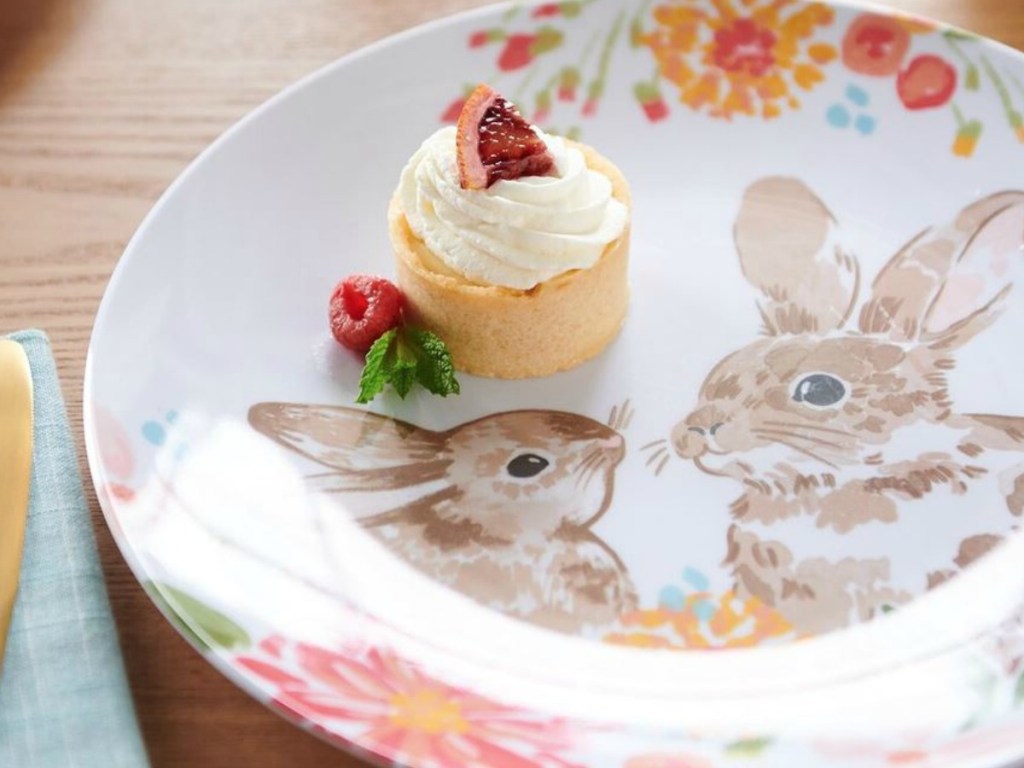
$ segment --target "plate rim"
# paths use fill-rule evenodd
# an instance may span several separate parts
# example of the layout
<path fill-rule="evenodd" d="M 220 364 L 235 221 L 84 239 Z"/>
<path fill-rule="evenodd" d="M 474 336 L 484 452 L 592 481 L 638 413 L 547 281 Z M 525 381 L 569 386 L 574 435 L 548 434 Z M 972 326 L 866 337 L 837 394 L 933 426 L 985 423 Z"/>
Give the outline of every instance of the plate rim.
<path fill-rule="evenodd" d="M 88 470 L 107 525 L 136 580 L 141 584 L 147 581 L 129 535 L 121 533 L 115 501 L 103 497 L 107 478 L 98 450 L 98 433 L 92 408 L 95 383 L 95 344 L 107 325 L 106 318 L 129 261 L 141 250 L 140 244 L 172 198 L 210 157 L 249 125 L 302 90 L 361 59 L 441 29 L 477 18 L 491 17 L 514 6 L 529 7 L 542 4 L 543 0 L 503 0 L 431 19 L 369 43 L 314 69 L 281 89 L 241 117 L 203 148 L 162 192 L 132 234 L 110 276 L 94 318 L 87 349 L 82 387 L 83 425 Z M 974 584 L 990 581 L 984 566 L 1013 562 L 1024 552 L 1024 531 L 1019 531 L 1013 538 L 956 579 L 918 597 L 904 609 L 871 622 L 785 645 L 723 650 L 711 654 L 682 651 L 663 652 L 596 643 L 579 638 L 561 636 L 499 616 L 494 616 L 533 633 L 542 633 L 547 644 L 556 640 L 612 652 L 611 656 L 652 659 L 657 657 L 674 659 L 686 658 L 701 665 L 735 669 L 738 659 L 750 659 L 742 665 L 773 666 L 780 656 L 836 644 L 841 639 L 862 648 L 867 641 L 886 647 L 883 639 L 871 637 L 889 628 L 928 623 L 914 613 L 928 616 L 946 612 L 942 607 L 954 603 L 953 596 L 974 591 Z M 204 658 L 236 685 L 276 713 L 301 726 L 302 722 L 269 705 L 257 680 L 239 671 L 218 653 L 204 653 L 172 620 L 167 611 L 154 600 L 162 614 Z M 817 0 L 827 6 L 857 12 L 873 12 L 889 18 L 917 18 L 930 22 L 941 30 L 957 30 L 961 27 L 863 0 Z M 1024 62 L 1024 53 L 1004 43 L 982 35 L 974 36 L 997 54 Z M 885 669 L 923 660 L 926 654 L 918 650 L 886 666 L 863 673 L 869 675 L 883 674 Z M 944 644 L 945 648 L 963 649 L 994 627 L 987 627 L 981 635 L 956 632 L 960 638 Z M 825 681 L 819 685 L 826 691 L 838 681 Z M 706 674 L 721 681 L 721 669 Z M 352 741 L 353 748 L 365 753 L 365 748 Z M 492 616 L 493 610 L 474 608 Z M 1020 605 L 1020 598 L 1013 598 L 1013 605 Z M 315 729 L 302 729 L 319 736 Z M 738 692 L 738 699 L 750 694 Z M 335 745 L 335 739 L 321 738 Z"/>

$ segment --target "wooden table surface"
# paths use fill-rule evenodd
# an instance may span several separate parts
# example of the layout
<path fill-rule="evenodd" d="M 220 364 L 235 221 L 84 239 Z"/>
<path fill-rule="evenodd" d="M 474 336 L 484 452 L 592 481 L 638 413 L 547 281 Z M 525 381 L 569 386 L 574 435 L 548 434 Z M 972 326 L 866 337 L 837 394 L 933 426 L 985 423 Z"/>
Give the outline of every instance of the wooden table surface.
<path fill-rule="evenodd" d="M 298 77 L 373 40 L 443 14 L 485 3 L 477 0 L 0 0 L 0 333 L 31 326 L 45 329 L 51 336 L 85 473 L 81 420 L 81 392 L 86 350 L 95 312 L 109 276 L 129 237 L 153 202 L 194 156 L 233 122 Z M 89 493 L 101 555 L 140 721 L 155 767 L 357 766 L 363 765 L 280 720 L 229 683 L 186 644 L 159 615 L 131 575 L 103 523 L 90 486 Z M 1024 0 L 890 0 L 891 5 L 951 22 L 1024 49 Z"/>

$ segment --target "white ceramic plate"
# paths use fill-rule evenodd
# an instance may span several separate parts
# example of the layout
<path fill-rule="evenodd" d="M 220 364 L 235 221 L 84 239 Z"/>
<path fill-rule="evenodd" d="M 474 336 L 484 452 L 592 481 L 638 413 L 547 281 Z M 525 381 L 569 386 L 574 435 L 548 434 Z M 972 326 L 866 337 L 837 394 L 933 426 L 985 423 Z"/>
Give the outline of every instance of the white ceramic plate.
<path fill-rule="evenodd" d="M 1024 363 L 1019 342 L 1024 316 L 1024 60 L 1014 51 L 929 22 L 846 7 L 783 0 L 572 1 L 495 7 L 416 29 L 342 60 L 285 91 L 217 141 L 168 191 L 133 239 L 105 294 L 89 352 L 85 415 L 90 467 L 108 521 L 134 572 L 209 659 L 253 695 L 320 735 L 380 759 L 415 766 L 615 767 L 989 765 L 1024 756 L 1023 540 L 1013 536 L 1024 506 Z M 361 363 L 328 337 L 325 302 L 335 282 L 350 272 L 394 274 L 384 212 L 403 164 L 423 139 L 458 112 L 467 84 L 488 80 L 546 129 L 578 136 L 618 163 L 634 187 L 630 314 L 621 336 L 597 359 L 560 376 L 517 382 L 463 378 L 460 397 L 383 397 L 366 410 L 353 404 Z M 528 452 L 548 463 L 537 478 L 509 478 L 507 463 Z M 359 518 L 401 506 L 401 524 L 365 531 Z M 608 450 L 583 473 L 574 467 L 598 441 Z M 494 516 L 521 521 L 511 538 L 494 532 Z"/>

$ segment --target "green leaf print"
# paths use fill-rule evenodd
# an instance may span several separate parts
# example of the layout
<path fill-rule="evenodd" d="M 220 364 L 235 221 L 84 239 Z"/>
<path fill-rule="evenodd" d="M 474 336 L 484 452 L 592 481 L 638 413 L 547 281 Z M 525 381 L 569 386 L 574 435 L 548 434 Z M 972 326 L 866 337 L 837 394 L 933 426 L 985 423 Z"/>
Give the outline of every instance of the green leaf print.
<path fill-rule="evenodd" d="M 981 39 L 976 35 L 967 31 L 953 28 L 943 30 L 942 34 L 947 40 L 951 40 L 965 42 L 975 42 Z"/>
<path fill-rule="evenodd" d="M 759 737 L 740 740 L 729 744 L 726 748 L 726 754 L 731 757 L 752 758 L 760 756 L 772 743 L 772 739 L 767 737 Z"/>
<path fill-rule="evenodd" d="M 226 616 L 187 594 L 167 585 L 149 582 L 143 586 L 148 593 L 165 611 L 179 630 L 196 645 L 207 650 L 219 648 L 230 650 L 240 650 L 249 646 L 252 642 L 245 630 Z"/>

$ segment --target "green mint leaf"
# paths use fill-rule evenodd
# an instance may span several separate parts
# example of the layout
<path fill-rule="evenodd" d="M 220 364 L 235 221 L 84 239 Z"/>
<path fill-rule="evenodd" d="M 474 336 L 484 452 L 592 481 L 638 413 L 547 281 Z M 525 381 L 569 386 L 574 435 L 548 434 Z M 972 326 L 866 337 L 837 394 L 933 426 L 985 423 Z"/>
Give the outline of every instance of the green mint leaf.
<path fill-rule="evenodd" d="M 432 393 L 442 396 L 460 393 L 460 387 L 456 377 L 450 353 L 443 341 L 434 333 L 406 326 L 388 331 L 377 340 L 367 353 L 359 384 L 360 388 L 356 403 L 368 404 L 390 384 L 397 394 L 404 399 L 417 383 Z"/>
<path fill-rule="evenodd" d="M 359 385 L 360 389 L 356 402 L 362 404 L 370 403 L 376 396 L 382 392 L 388 380 L 387 370 L 390 350 L 397 336 L 397 329 L 391 329 L 375 341 L 366 355 L 364 367 L 360 377 Z"/>
<path fill-rule="evenodd" d="M 388 357 L 385 373 L 388 381 L 393 387 L 398 395 L 403 399 L 408 395 L 417 379 L 416 370 L 417 372 L 418 351 L 409 341 L 408 334 L 404 330 L 397 335 L 397 340 L 394 346 L 394 353 Z"/>
<path fill-rule="evenodd" d="M 399 397 L 403 399 L 408 395 L 416 381 L 416 368 L 415 364 L 404 364 L 393 369 L 390 373 L 389 380 Z"/>
<path fill-rule="evenodd" d="M 407 335 L 418 351 L 418 362 L 416 370 L 417 379 L 422 386 L 432 393 L 445 397 L 450 394 L 459 394 L 460 386 L 456 376 L 450 353 L 444 342 L 434 333 L 410 327 Z"/>

